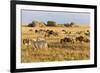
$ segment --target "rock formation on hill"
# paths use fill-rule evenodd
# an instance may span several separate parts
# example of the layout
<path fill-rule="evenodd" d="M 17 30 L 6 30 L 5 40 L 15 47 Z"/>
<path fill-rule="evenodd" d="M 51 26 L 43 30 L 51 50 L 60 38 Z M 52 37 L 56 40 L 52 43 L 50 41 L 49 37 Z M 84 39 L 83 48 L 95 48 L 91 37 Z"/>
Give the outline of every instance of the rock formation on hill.
<path fill-rule="evenodd" d="M 32 21 L 32 23 L 31 23 L 27 26 L 34 27 L 44 27 L 45 25 L 45 23 L 40 21 Z"/>

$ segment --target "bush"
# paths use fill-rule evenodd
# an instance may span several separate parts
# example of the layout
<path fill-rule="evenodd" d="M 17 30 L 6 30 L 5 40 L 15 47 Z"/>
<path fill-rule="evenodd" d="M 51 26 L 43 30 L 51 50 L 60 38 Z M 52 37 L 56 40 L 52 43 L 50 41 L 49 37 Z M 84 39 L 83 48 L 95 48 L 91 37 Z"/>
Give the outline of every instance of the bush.
<path fill-rule="evenodd" d="M 76 23 L 73 22 L 69 23 L 67 23 L 63 25 L 67 27 L 71 27 Z"/>
<path fill-rule="evenodd" d="M 47 26 L 56 26 L 56 22 L 54 21 L 48 21 L 47 24 Z"/>
<path fill-rule="evenodd" d="M 71 26 L 75 24 L 76 23 L 72 22 L 70 24 Z"/>
<path fill-rule="evenodd" d="M 66 27 L 70 27 L 70 24 L 67 23 L 63 25 Z"/>
<path fill-rule="evenodd" d="M 27 25 L 29 26 L 27 27 L 33 27 L 32 23 L 31 23 Z"/>

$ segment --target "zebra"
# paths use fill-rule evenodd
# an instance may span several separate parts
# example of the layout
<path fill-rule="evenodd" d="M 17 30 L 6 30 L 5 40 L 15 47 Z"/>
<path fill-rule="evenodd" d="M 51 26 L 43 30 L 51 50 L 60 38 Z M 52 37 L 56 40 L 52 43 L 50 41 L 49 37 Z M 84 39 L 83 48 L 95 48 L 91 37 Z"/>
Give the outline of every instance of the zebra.
<path fill-rule="evenodd" d="M 36 38 L 38 39 L 32 39 L 32 43 L 35 49 L 36 48 L 40 48 L 40 49 L 44 48 L 48 48 L 48 45 L 46 40 L 41 38 Z"/>

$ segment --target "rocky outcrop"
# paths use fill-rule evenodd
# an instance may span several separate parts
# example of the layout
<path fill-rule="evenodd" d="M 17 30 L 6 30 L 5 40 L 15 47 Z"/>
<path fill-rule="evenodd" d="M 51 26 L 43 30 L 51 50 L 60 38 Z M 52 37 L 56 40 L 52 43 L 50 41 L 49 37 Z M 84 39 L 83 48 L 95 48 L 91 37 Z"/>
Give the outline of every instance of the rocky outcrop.
<path fill-rule="evenodd" d="M 44 27 L 45 25 L 45 23 L 40 21 L 32 21 L 32 25 L 36 27 Z"/>

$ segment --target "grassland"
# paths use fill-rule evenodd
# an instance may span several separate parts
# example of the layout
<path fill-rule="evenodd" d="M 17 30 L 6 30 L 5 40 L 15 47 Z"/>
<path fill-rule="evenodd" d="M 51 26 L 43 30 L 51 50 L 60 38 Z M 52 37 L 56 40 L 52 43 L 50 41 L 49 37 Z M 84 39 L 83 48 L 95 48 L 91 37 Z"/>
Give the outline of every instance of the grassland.
<path fill-rule="evenodd" d="M 82 35 L 84 36 L 83 32 L 82 34 L 76 34 L 76 32 L 80 32 L 80 31 L 84 32 L 88 30 L 89 30 L 89 25 L 78 25 L 78 27 L 63 27 L 65 26 L 59 27 L 46 27 L 48 26 L 42 27 L 30 27 L 22 26 L 22 40 L 26 38 L 35 39 L 38 37 L 40 37 L 44 38 L 44 33 L 36 33 L 35 30 L 41 30 L 39 29 L 46 30 L 53 30 L 55 32 L 59 33 L 58 36 L 53 36 L 47 37 L 45 38 L 48 44 L 48 48 L 36 49 L 33 48 L 33 45 L 29 46 L 27 46 L 22 43 L 21 52 L 21 62 L 23 63 L 38 62 L 43 62 L 47 61 L 45 62 L 54 61 L 63 61 L 67 60 L 65 61 L 78 60 L 88 60 L 90 57 L 90 45 L 89 41 L 88 43 L 83 42 L 83 43 L 78 42 L 70 43 L 72 42 L 62 44 L 60 43 L 60 39 L 64 38 L 67 35 L 71 36 L 73 35 L 75 36 Z M 62 30 L 64 30 L 68 32 L 72 32 L 70 34 L 62 32 Z"/>

